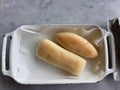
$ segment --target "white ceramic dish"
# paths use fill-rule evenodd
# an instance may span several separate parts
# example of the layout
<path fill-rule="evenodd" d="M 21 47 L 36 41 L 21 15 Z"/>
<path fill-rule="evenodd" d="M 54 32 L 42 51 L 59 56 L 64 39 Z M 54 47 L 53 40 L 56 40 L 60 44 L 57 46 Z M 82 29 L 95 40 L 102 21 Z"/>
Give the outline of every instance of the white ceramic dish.
<path fill-rule="evenodd" d="M 24 84 L 59 84 L 78 83 L 94 83 L 101 80 L 107 75 L 114 72 L 115 68 L 114 53 L 114 51 L 112 47 L 110 51 L 113 57 L 111 58 L 112 62 L 112 68 L 109 68 L 109 54 L 107 37 L 110 37 L 111 39 L 110 43 L 108 44 L 113 47 L 114 47 L 113 41 L 114 43 L 113 37 L 111 33 L 103 29 L 96 25 L 25 25 L 18 28 L 14 31 L 10 33 L 5 34 L 4 41 L 3 39 L 2 59 L 2 70 L 3 74 L 11 77 L 19 83 Z M 62 32 L 64 31 L 73 32 L 78 34 L 89 40 L 97 49 L 99 54 L 96 58 L 92 60 L 86 59 L 87 60 L 87 64 L 85 69 L 81 75 L 77 77 L 78 76 L 73 76 L 70 74 L 60 69 L 50 65 L 38 59 L 35 55 L 35 51 L 37 43 L 42 39 L 45 38 L 49 39 L 55 42 L 54 37 L 53 39 L 54 34 L 59 33 L 57 32 Z M 7 40 L 10 35 L 12 37 L 10 47 L 9 70 L 6 70 L 6 50 Z M 85 31 L 83 28 L 83 30 L 79 29 L 82 27 L 88 30 Z"/>

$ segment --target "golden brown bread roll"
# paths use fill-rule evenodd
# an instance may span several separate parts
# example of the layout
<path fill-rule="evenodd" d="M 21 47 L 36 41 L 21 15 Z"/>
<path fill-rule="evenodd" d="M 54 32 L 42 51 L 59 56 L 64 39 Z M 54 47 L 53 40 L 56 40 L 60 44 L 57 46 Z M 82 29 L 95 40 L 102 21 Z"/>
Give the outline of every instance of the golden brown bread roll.
<path fill-rule="evenodd" d="M 72 52 L 84 57 L 89 58 L 93 58 L 97 56 L 98 54 L 97 50 L 96 50 L 92 44 L 82 37 L 74 33 L 66 32 L 62 32 L 55 35 L 57 36 L 55 37 L 58 43 L 64 47 L 65 48 Z"/>
<path fill-rule="evenodd" d="M 49 63 L 53 65 L 63 69 L 73 74 L 74 75 L 79 75 L 83 70 L 86 64 L 86 61 L 84 59 L 77 55 L 68 51 L 63 48 L 59 46 L 53 42 L 49 40 L 45 39 L 44 39 L 40 41 L 38 45 L 36 50 L 36 54 L 38 57 L 39 58 L 42 60 L 44 60 L 44 61 Z"/>

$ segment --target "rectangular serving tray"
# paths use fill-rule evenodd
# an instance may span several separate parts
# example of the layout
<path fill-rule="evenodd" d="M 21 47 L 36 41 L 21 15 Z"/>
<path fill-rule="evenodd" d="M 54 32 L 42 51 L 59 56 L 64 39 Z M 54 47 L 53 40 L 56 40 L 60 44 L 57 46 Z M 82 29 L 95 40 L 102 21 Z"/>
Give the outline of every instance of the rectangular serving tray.
<path fill-rule="evenodd" d="M 114 56 L 115 58 L 114 45 L 114 40 L 113 36 L 111 32 L 101 28 L 97 25 L 56 25 L 50 24 L 52 25 L 24 25 L 20 27 L 17 28 L 17 29 L 10 33 L 6 33 L 3 40 L 2 57 L 2 71 L 4 75 L 12 77 L 13 79 L 19 83 L 24 84 L 55 84 L 84 83 L 94 83 L 99 81 L 103 79 L 109 74 L 114 72 L 115 70 L 115 61 Z M 87 39 L 97 48 L 99 55 L 94 59 L 93 60 L 87 59 L 87 64 L 85 69 L 81 74 L 80 76 L 74 76 L 70 74 L 65 71 L 48 64 L 43 61 L 38 59 L 35 54 L 35 50 L 38 42 L 42 39 L 46 38 L 56 42 L 54 39 L 54 35 L 59 32 L 66 32 L 64 31 L 71 32 L 72 32 L 80 35 Z M 9 70 L 6 69 L 6 53 L 9 53 L 7 52 L 6 51 L 7 41 L 8 37 L 11 37 L 10 51 L 9 54 Z M 110 59 L 112 63 L 112 67 L 110 69 L 109 66 L 109 59 Z M 86 29 L 86 31 L 80 29 L 81 27 Z M 111 38 L 109 42 L 107 38 Z M 112 55 L 112 57 L 109 56 Z M 110 47 L 112 48 L 107 48 Z"/>

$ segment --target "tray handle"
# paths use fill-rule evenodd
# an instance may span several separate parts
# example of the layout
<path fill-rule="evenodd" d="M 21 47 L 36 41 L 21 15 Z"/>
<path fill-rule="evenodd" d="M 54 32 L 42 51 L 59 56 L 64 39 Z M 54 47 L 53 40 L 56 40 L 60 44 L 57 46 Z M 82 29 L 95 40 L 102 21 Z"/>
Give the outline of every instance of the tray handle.
<path fill-rule="evenodd" d="M 106 52 L 105 56 L 107 56 L 104 58 L 106 58 L 105 63 L 106 67 L 105 65 L 106 72 L 106 76 L 107 75 L 114 72 L 115 70 L 115 53 L 114 48 L 115 48 L 114 44 L 114 40 L 113 36 L 111 32 L 106 32 L 105 37 L 105 45 L 107 45 L 106 49 L 105 50 L 105 54 Z"/>
<path fill-rule="evenodd" d="M 10 67 L 8 71 L 6 68 L 6 55 L 7 43 L 8 37 L 12 37 L 13 34 L 12 33 L 8 33 L 3 36 L 3 41 L 2 54 L 2 73 L 5 75 L 10 76 Z"/>

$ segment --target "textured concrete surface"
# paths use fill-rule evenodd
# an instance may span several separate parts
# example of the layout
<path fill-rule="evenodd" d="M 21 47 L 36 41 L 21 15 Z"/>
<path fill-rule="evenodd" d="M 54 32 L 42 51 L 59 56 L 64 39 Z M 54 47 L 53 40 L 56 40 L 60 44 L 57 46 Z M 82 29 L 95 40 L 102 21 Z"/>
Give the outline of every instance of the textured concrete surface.
<path fill-rule="evenodd" d="M 10 32 L 12 31 L 19 26 L 23 25 L 24 24 L 41 24 L 45 23 L 49 24 L 53 23 L 66 24 L 64 23 L 71 24 L 97 24 L 104 28 L 106 28 L 106 22 L 107 18 L 120 17 L 120 0 L 0 0 L 0 59 L 1 57 L 2 39 L 2 35 L 8 32 Z M 44 89 L 51 90 L 57 90 L 55 89 L 62 90 L 80 90 L 78 89 L 85 90 L 119 90 L 120 88 L 120 82 L 115 82 L 113 79 L 112 74 L 108 76 L 103 80 L 97 83 L 93 84 L 84 84 L 64 85 L 21 85 L 17 83 L 12 79 L 8 77 L 2 75 L 2 73 L 0 70 L 0 90 L 17 90 L 15 89 L 22 90 L 26 89 L 33 90 L 46 90 Z M 1 65 L 1 59 L 0 61 L 0 67 Z M 1 70 L 1 66 L 0 68 Z"/>

